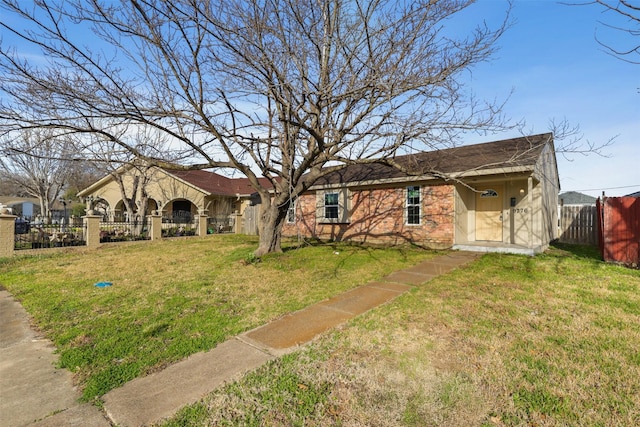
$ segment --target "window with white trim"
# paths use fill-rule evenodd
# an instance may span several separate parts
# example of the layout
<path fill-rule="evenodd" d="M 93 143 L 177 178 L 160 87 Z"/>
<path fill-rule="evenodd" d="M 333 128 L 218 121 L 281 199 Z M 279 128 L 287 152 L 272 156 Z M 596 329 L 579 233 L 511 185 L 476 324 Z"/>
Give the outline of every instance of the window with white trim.
<path fill-rule="evenodd" d="M 288 209 L 287 216 L 287 223 L 295 223 L 296 217 L 295 213 L 297 200 L 292 200 Z"/>
<path fill-rule="evenodd" d="M 321 190 L 316 192 L 316 219 L 317 223 L 332 224 L 344 224 L 349 223 L 349 191 L 345 188 L 341 188 L 339 189 L 335 189 Z"/>
<path fill-rule="evenodd" d="M 339 217 L 340 208 L 339 203 L 340 196 L 339 192 L 324 192 L 324 218 L 327 219 L 337 220 Z"/>
<path fill-rule="evenodd" d="M 420 186 L 408 186 L 406 189 L 406 223 L 410 225 L 420 225 L 421 221 L 421 195 Z"/>

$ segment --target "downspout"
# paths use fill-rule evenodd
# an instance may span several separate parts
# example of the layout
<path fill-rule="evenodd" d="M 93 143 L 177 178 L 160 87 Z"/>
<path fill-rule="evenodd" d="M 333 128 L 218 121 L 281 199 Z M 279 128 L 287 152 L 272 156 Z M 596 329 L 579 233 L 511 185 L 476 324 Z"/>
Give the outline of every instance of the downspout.
<path fill-rule="evenodd" d="M 534 236 L 533 230 L 535 226 L 534 218 L 535 218 L 533 206 L 533 180 L 532 176 L 528 177 L 527 202 L 529 209 L 529 222 L 530 226 L 528 228 L 528 235 L 529 233 L 528 240 L 529 244 L 532 249 L 534 248 L 534 244 L 533 240 Z"/>

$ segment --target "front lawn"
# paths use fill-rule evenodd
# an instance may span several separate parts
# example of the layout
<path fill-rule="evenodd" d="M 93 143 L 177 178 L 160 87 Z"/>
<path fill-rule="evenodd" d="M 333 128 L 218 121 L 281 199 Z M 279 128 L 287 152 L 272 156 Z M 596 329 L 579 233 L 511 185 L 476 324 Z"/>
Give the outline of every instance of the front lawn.
<path fill-rule="evenodd" d="M 354 320 L 300 350 L 268 364 L 212 394 L 199 403 L 186 408 L 165 426 L 233 425 L 238 426 L 555 426 L 640 426 L 640 271 L 599 262 L 593 249 L 567 246 L 554 248 L 538 257 L 490 254 L 464 268 L 439 277 Z"/>
<path fill-rule="evenodd" d="M 224 340 L 283 315 L 381 277 L 395 270 L 413 265 L 435 254 L 414 248 L 378 249 L 341 245 L 308 246 L 267 257 L 257 264 L 251 255 L 257 246 L 257 238 L 237 235 L 213 235 L 204 238 L 108 245 L 97 250 L 0 260 L 0 284 L 20 301 L 33 318 L 35 324 L 59 349 L 61 366 L 73 372 L 86 400 L 92 400 L 132 379 L 160 369 L 195 352 L 211 349 Z M 98 282 L 111 282 L 112 286 L 100 288 L 93 285 Z"/>

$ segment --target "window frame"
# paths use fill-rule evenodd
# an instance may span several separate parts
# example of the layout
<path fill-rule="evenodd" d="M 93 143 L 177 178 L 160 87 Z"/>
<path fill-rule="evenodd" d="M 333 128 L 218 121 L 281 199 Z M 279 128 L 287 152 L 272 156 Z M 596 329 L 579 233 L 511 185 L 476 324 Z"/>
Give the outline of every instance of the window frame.
<path fill-rule="evenodd" d="M 296 211 L 297 199 L 293 199 L 295 200 L 292 200 L 288 209 L 287 214 L 286 223 L 288 224 L 292 224 L 296 222 Z"/>
<path fill-rule="evenodd" d="M 417 226 L 422 225 L 422 186 L 418 185 L 410 185 L 405 188 L 405 224 L 411 226 Z M 416 201 L 416 196 L 411 196 L 412 192 L 414 192 L 417 191 L 417 204 Z M 417 222 L 411 222 L 416 220 L 417 218 Z M 417 210 L 417 213 L 414 211 Z"/>
<path fill-rule="evenodd" d="M 316 191 L 316 223 L 321 224 L 350 224 L 349 216 L 350 214 L 349 208 L 350 198 L 350 192 L 348 188 L 344 187 L 334 187 Z M 337 209 L 337 216 L 326 217 L 328 208 L 335 213 Z M 326 204 L 327 200 L 332 203 Z"/>
<path fill-rule="evenodd" d="M 331 221 L 338 221 L 340 218 L 340 191 L 325 191 L 323 195 L 323 219 Z M 335 196 L 335 203 L 328 204 L 327 201 L 328 196 Z M 328 209 L 335 210 L 335 216 L 327 216 Z"/>

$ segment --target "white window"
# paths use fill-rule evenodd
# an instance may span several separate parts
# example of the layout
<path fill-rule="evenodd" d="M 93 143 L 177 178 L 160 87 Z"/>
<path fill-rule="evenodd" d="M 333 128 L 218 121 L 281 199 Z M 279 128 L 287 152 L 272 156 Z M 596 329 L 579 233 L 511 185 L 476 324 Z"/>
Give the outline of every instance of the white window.
<path fill-rule="evenodd" d="M 348 209 L 349 199 L 349 193 L 348 189 L 344 188 L 342 189 L 331 189 L 323 191 L 318 191 L 316 194 L 316 221 L 319 223 L 349 223 L 349 213 Z"/>
<path fill-rule="evenodd" d="M 339 192 L 325 192 L 324 197 L 324 219 L 337 220 L 339 217 L 339 200 L 340 196 Z"/>
<path fill-rule="evenodd" d="M 420 186 L 408 186 L 406 189 L 406 223 L 410 225 L 420 225 L 421 221 L 421 195 Z"/>
<path fill-rule="evenodd" d="M 295 214 L 296 208 L 296 200 L 292 200 L 290 204 L 287 214 L 287 223 L 295 223 L 296 218 Z"/>

